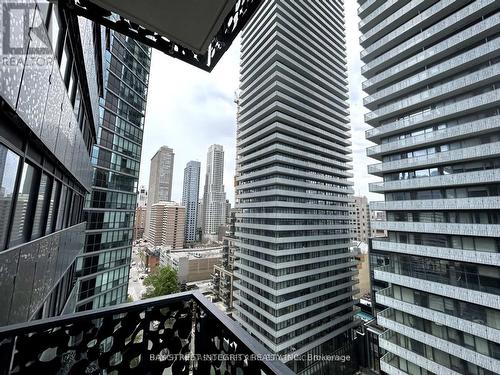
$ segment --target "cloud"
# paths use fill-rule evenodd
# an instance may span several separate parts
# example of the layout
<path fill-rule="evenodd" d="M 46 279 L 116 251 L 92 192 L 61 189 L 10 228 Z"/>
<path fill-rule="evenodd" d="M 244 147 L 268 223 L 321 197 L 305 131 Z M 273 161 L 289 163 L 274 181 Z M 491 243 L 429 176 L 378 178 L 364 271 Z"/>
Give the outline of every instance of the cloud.
<path fill-rule="evenodd" d="M 182 194 L 183 172 L 186 163 L 191 160 L 199 160 L 202 164 L 200 194 L 202 193 L 206 166 L 206 154 L 209 146 L 215 143 L 224 145 L 225 154 L 225 165 L 224 178 L 227 196 L 234 203 L 233 177 L 235 170 L 236 136 L 236 106 L 234 102 L 234 93 L 239 87 L 239 38 L 237 38 L 212 73 L 206 73 L 183 62 L 171 58 L 154 50 L 152 60 L 139 185 L 148 186 L 150 159 L 161 145 L 166 145 L 174 149 L 175 157 L 172 200 L 180 201 Z M 377 181 L 377 177 L 369 176 L 367 172 L 367 165 L 377 161 L 367 158 L 365 148 L 373 144 L 365 139 L 365 130 L 369 128 L 364 122 L 363 116 L 367 111 L 363 106 L 362 100 L 366 95 L 361 88 L 363 79 L 360 73 L 362 64 L 359 57 L 360 53 L 357 8 L 357 1 L 346 1 L 345 5 L 350 103 L 350 116 L 352 125 L 354 181 L 356 194 L 368 195 L 371 199 L 380 200 L 381 195 L 368 193 L 368 182 Z"/>
<path fill-rule="evenodd" d="M 224 145 L 225 155 L 225 173 L 224 178 L 228 199 L 234 200 L 233 178 L 235 168 L 236 106 L 234 102 L 234 93 L 239 84 L 239 41 L 235 40 L 232 46 L 212 73 L 206 73 L 183 62 L 171 58 L 157 51 L 153 52 L 145 125 L 139 185 L 148 186 L 150 159 L 162 144 L 174 148 L 175 155 L 172 199 L 180 202 L 182 197 L 183 170 L 189 160 L 199 160 L 202 164 L 200 190 L 200 196 L 203 190 L 204 177 L 206 166 L 206 156 L 209 146 L 216 143 Z"/>

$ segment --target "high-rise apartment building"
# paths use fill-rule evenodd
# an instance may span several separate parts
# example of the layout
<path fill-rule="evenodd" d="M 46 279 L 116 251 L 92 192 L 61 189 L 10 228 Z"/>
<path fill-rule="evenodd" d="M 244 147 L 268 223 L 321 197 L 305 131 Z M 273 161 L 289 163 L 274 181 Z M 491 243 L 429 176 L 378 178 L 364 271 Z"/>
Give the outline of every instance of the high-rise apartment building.
<path fill-rule="evenodd" d="M 215 144 L 210 146 L 207 155 L 207 163 L 203 201 L 203 240 L 216 241 L 218 238 L 219 227 L 225 224 L 226 202 L 226 195 L 224 189 L 223 174 L 224 176 L 224 151 L 222 145 Z"/>
<path fill-rule="evenodd" d="M 147 195 L 148 193 L 144 185 L 139 188 L 138 194 L 137 203 L 136 207 L 147 207 L 147 199 L 148 201 Z"/>
<path fill-rule="evenodd" d="M 374 128 L 367 131 L 366 137 L 377 144 L 366 152 L 381 163 L 369 165 L 369 173 L 381 177 L 382 181 L 371 184 L 370 191 L 384 194 L 385 201 L 371 203 L 371 209 L 386 211 L 386 221 L 372 221 L 372 227 L 388 231 L 388 240 L 372 239 L 370 254 L 374 268 L 376 306 L 385 309 L 377 314 L 378 323 L 388 330 L 380 336 L 380 347 L 388 351 L 381 360 L 381 370 L 389 374 L 498 374 L 500 369 L 500 41 L 500 2 L 495 0 L 455 1 L 359 1 L 360 22 L 364 81 L 363 89 L 369 95 L 363 100 L 369 111 L 364 120 Z"/>
<path fill-rule="evenodd" d="M 147 206 L 146 225 L 145 233 L 148 234 L 149 228 L 149 220 L 153 203 L 164 202 L 171 201 L 174 160 L 174 150 L 166 146 L 162 146 L 151 159 L 150 168 L 149 182 Z"/>
<path fill-rule="evenodd" d="M 150 217 L 150 229 L 147 237 L 150 244 L 154 246 L 168 246 L 172 249 L 182 249 L 184 244 L 184 229 L 186 217 L 186 208 L 174 202 L 160 202 L 152 205 Z"/>
<path fill-rule="evenodd" d="M 367 243 L 371 233 L 370 226 L 370 211 L 369 204 L 368 200 L 366 196 L 354 196 L 354 201 L 351 205 L 351 223 L 353 226 L 352 239 L 355 241 L 359 241 Z"/>
<path fill-rule="evenodd" d="M 142 185 L 139 189 L 138 194 L 135 212 L 134 225 L 134 231 L 133 240 L 135 241 L 144 237 L 146 217 L 147 211 L 147 189 Z"/>
<path fill-rule="evenodd" d="M 232 210 L 230 201 L 227 199 L 226 198 L 225 209 L 225 224 L 230 224 L 231 222 L 231 210 Z"/>
<path fill-rule="evenodd" d="M 99 129 L 97 143 L 93 148 L 92 161 L 94 167 L 92 192 L 87 198 L 84 212 L 87 223 L 87 235 L 84 255 L 78 259 L 77 274 L 79 287 L 77 311 L 85 310 L 122 303 L 127 299 L 128 278 L 134 229 L 134 220 L 137 198 L 138 182 L 148 85 L 151 50 L 146 46 L 118 33 L 107 30 L 104 35 L 106 48 L 104 55 L 105 70 L 104 83 L 104 97 L 100 103 Z"/>
<path fill-rule="evenodd" d="M 189 161 L 184 170 L 182 204 L 186 210 L 186 218 L 184 234 L 186 243 L 191 243 L 196 241 L 196 236 L 198 213 L 199 192 L 200 176 L 201 163 L 197 161 Z"/>
<path fill-rule="evenodd" d="M 236 285 L 235 319 L 274 353 L 314 354 L 334 352 L 344 345 L 353 326 L 356 263 L 349 249 L 351 231 L 349 211 L 352 197 L 350 136 L 343 1 L 288 1 L 266 0 L 242 33 L 240 89 L 237 140 L 236 196 L 236 277 L 240 278 Z M 298 361 L 290 364 L 294 371 L 311 373 L 316 370 L 314 361 Z"/>
<path fill-rule="evenodd" d="M 81 19 L 61 9 L 57 5 L 42 1 L 34 2 L 2 1 L 0 9 L 0 232 L 0 326 L 71 312 L 75 299 L 74 279 L 76 258 L 83 250 L 85 235 L 85 225 L 82 213 L 85 195 L 91 188 L 90 152 L 96 137 L 99 95 L 102 90 L 102 78 L 100 27 L 85 19 Z"/>

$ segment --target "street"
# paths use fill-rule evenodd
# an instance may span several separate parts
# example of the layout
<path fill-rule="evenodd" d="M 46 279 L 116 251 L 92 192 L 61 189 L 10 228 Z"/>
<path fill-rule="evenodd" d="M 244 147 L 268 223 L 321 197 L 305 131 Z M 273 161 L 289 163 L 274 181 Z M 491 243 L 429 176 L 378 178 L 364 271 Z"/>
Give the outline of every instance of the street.
<path fill-rule="evenodd" d="M 144 273 L 141 267 L 141 262 L 139 254 L 139 247 L 132 247 L 132 258 L 129 277 L 128 295 L 130 295 L 134 301 L 140 300 L 142 298 L 142 294 L 147 290 L 143 284 L 143 280 L 140 279 L 140 276 L 144 274 Z"/>

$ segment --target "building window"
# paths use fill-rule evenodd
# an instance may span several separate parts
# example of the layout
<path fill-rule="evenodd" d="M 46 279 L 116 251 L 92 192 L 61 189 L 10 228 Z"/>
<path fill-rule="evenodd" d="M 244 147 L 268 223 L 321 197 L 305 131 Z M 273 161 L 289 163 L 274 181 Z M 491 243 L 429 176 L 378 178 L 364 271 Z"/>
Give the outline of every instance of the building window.
<path fill-rule="evenodd" d="M 45 224 L 45 219 L 47 215 L 47 206 L 50 195 L 51 181 L 49 177 L 44 172 L 40 180 L 40 184 L 36 206 L 34 216 L 33 229 L 31 239 L 35 239 L 40 237 L 43 235 L 43 231 Z"/>
<path fill-rule="evenodd" d="M 32 215 L 37 198 L 37 192 L 39 184 L 40 174 L 38 170 L 28 163 L 24 163 L 19 189 L 16 202 L 9 245 L 10 247 L 28 241 L 32 222 L 33 220 L 33 215 Z"/>
<path fill-rule="evenodd" d="M 20 157 L 1 144 L 0 145 L 0 251 L 5 248 L 10 214 L 13 201 L 13 197 Z"/>
<path fill-rule="evenodd" d="M 48 214 L 45 234 L 49 234 L 53 232 L 55 227 L 55 219 L 57 216 L 57 211 L 59 200 L 59 196 L 61 189 L 61 183 L 55 180 L 52 185 L 52 191 L 50 197 L 48 210 Z"/>

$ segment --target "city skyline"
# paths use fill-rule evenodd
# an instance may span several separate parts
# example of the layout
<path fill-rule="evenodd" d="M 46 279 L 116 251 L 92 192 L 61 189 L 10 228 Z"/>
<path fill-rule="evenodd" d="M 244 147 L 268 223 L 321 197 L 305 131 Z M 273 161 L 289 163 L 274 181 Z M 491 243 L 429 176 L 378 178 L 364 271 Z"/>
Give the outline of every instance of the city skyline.
<path fill-rule="evenodd" d="M 153 50 L 149 92 L 139 184 L 147 186 L 150 160 L 159 147 L 165 144 L 174 149 L 176 154 L 172 191 L 172 201 L 182 202 L 183 167 L 191 160 L 202 162 L 200 176 L 206 176 L 206 151 L 211 144 L 222 144 L 225 152 L 224 182 L 227 198 L 234 207 L 234 183 L 236 148 L 236 113 L 235 94 L 239 84 L 239 39 L 237 39 L 221 60 L 212 73 L 208 74 Z M 364 122 L 363 116 L 367 111 L 363 105 L 362 100 L 365 95 L 360 88 L 362 82 L 360 53 L 357 8 L 357 2 L 353 1 L 345 3 L 347 45 L 348 77 L 350 93 L 350 115 L 352 130 L 353 151 L 354 189 L 356 195 L 366 195 L 370 201 L 384 199 L 381 195 L 368 192 L 368 183 L 379 180 L 368 174 L 366 165 L 376 162 L 366 156 L 366 147 L 374 144 L 365 139 L 365 132 L 369 127 Z M 200 186 L 200 199 L 203 190 Z"/>

